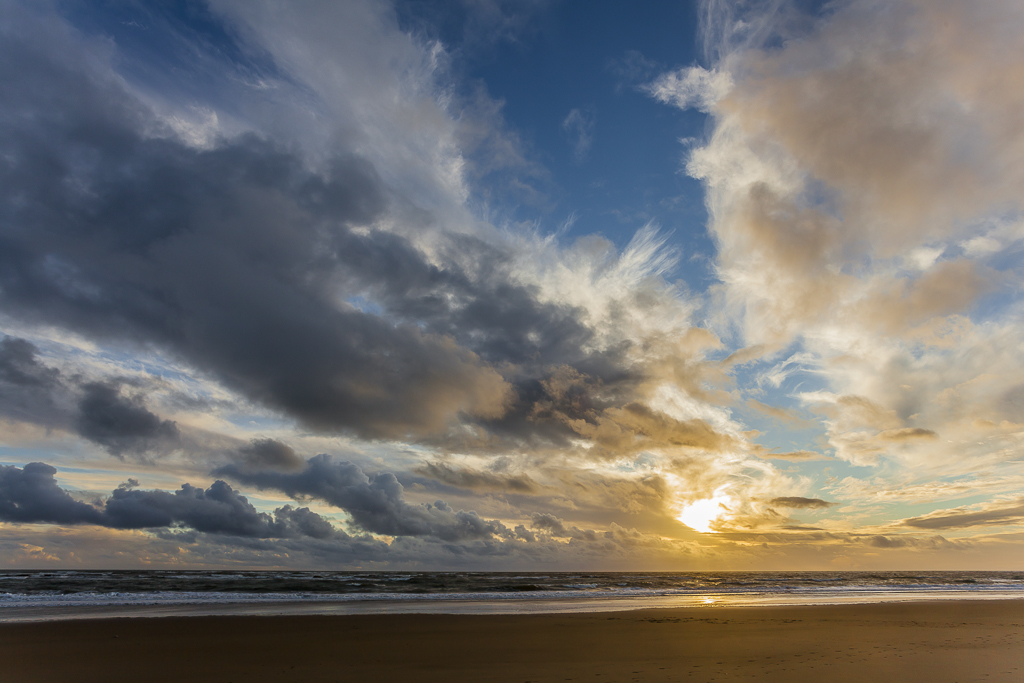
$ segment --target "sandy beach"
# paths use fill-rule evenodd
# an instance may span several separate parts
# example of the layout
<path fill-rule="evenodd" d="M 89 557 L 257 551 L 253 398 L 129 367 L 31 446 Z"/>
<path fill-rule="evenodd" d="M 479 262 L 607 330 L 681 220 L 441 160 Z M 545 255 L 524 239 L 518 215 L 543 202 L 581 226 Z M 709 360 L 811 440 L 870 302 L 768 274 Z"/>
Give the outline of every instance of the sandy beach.
<path fill-rule="evenodd" d="M 720 681 L 735 680 L 803 682 L 919 681 L 932 683 L 980 681 L 1009 682 L 1024 680 L 1024 601 L 999 601 L 816 606 L 672 609 L 561 615 L 401 615 L 127 618 L 0 624 L 0 674 L 6 683 L 46 681 L 216 681 L 222 683 L 377 681 L 627 682 L 644 681 Z"/>

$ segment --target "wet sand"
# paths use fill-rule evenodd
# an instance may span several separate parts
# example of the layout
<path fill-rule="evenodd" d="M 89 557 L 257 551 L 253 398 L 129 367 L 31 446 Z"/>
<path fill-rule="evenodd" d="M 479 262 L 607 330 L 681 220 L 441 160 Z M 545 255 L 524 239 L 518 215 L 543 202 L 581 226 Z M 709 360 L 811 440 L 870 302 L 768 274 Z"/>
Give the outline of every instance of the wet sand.
<path fill-rule="evenodd" d="M 359 681 L 532 682 L 738 681 L 852 683 L 897 681 L 908 683 L 1024 682 L 1024 600 L 820 606 L 664 609 L 609 613 L 525 615 L 468 615 L 224 616 L 109 619 L 0 624 L 0 679 L 6 683 L 63 681 L 115 683 L 119 681 L 214 681 L 228 683 Z"/>

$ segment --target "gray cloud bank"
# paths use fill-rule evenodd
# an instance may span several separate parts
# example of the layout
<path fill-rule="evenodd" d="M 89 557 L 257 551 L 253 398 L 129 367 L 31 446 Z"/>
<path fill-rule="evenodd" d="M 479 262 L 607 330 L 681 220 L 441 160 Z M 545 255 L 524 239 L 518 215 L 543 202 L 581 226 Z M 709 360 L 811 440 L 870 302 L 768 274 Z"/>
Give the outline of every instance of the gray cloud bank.
<path fill-rule="evenodd" d="M 404 498 L 404 489 L 393 473 L 385 472 L 368 476 L 354 463 L 333 460 L 329 455 L 319 455 L 310 459 L 303 470 L 297 472 L 247 471 L 233 464 L 220 468 L 214 473 L 257 488 L 279 491 L 293 498 L 316 498 L 346 511 L 358 527 L 370 532 L 392 536 L 430 536 L 449 541 L 478 538 L 511 537 L 511 532 L 497 520 L 484 520 L 476 512 L 454 511 L 444 501 L 423 505 L 409 504 Z"/>
<path fill-rule="evenodd" d="M 45 533 L 65 537 L 72 528 L 143 529 L 153 534 L 145 547 L 174 555 L 183 547 L 214 562 L 243 561 L 252 565 L 291 565 L 294 561 L 341 564 L 380 563 L 409 566 L 508 566 L 524 567 L 571 562 L 598 563 L 629 563 L 640 553 L 667 563 L 690 551 L 685 544 L 614 525 L 605 532 L 568 527 L 550 514 L 533 514 L 531 530 L 520 524 L 513 530 L 495 520 L 483 520 L 476 512 L 456 511 L 443 501 L 418 506 L 405 501 L 402 487 L 390 472 L 367 476 L 353 464 L 318 455 L 299 473 L 230 471 L 231 475 L 298 497 L 331 501 L 348 512 L 358 532 L 351 535 L 305 507 L 282 506 L 271 513 L 258 512 L 240 493 L 220 479 L 204 490 L 184 483 L 177 491 L 138 490 L 133 479 L 117 488 L 104 501 L 91 504 L 77 500 L 56 484 L 56 468 L 44 463 L 29 463 L 22 468 L 0 465 L 0 521 L 10 524 L 0 531 L 0 549 L 17 537 L 18 524 L 58 524 Z M 103 536 L 102 546 L 118 547 L 118 537 Z M 370 530 L 393 538 L 388 543 L 361 532 Z"/>
<path fill-rule="evenodd" d="M 259 512 L 245 498 L 220 479 L 205 490 L 185 483 L 176 492 L 138 490 L 133 479 L 116 489 L 101 505 L 79 501 L 59 487 L 54 477 L 57 468 L 39 462 L 26 464 L 24 468 L 0 465 L 0 520 L 18 523 L 87 524 L 119 529 L 152 529 L 181 527 L 209 533 L 260 538 L 288 538 L 302 535 L 323 539 L 340 533 L 324 518 L 306 508 L 280 507 L 271 514 Z M 515 535 L 498 521 L 482 519 L 476 512 L 455 511 L 443 501 L 417 506 L 404 500 L 404 489 L 391 472 L 366 476 L 356 465 L 322 455 L 312 458 L 300 473 L 266 471 L 246 473 L 231 465 L 218 472 L 262 489 L 274 489 L 295 498 L 316 498 L 348 512 L 358 530 L 393 536 L 430 536 L 445 542 L 496 537 L 511 538 Z"/>
<path fill-rule="evenodd" d="M 19 523 L 43 523 L 67 525 L 87 524 L 119 529 L 158 529 L 179 527 L 207 533 L 259 538 L 286 538 L 305 536 L 322 539 L 345 533 L 333 527 L 328 520 L 306 508 L 282 507 L 270 514 L 257 511 L 247 499 L 222 480 L 216 480 L 207 490 L 184 483 L 178 491 L 138 490 L 134 479 L 115 489 L 105 501 L 92 504 L 77 500 L 55 482 L 56 468 L 36 461 L 22 467 L 0 466 L 0 521 Z M 515 539 L 517 534 L 497 520 L 484 520 L 474 511 L 453 510 L 444 500 L 418 506 L 405 500 L 403 487 L 392 473 L 385 472 L 367 476 L 354 464 L 322 455 L 310 459 L 301 471 L 292 473 L 267 470 L 248 472 L 233 464 L 222 468 L 216 473 L 264 490 L 275 490 L 296 499 L 319 499 L 347 512 L 356 530 L 390 536 L 425 537 L 447 542 L 497 538 L 507 540 Z"/>
<path fill-rule="evenodd" d="M 102 505 L 92 505 L 76 500 L 59 487 L 54 477 L 57 469 L 44 463 L 28 463 L 24 468 L 0 465 L 0 520 L 13 523 L 88 524 L 118 529 L 148 529 L 182 527 L 205 533 L 262 538 L 285 538 L 304 536 L 321 539 L 340 534 L 326 519 L 306 508 L 280 507 L 271 514 L 258 512 L 246 499 L 223 481 L 215 481 L 207 490 L 186 484 L 173 493 L 159 490 L 145 491 L 135 489 L 133 480 L 115 489 Z"/>

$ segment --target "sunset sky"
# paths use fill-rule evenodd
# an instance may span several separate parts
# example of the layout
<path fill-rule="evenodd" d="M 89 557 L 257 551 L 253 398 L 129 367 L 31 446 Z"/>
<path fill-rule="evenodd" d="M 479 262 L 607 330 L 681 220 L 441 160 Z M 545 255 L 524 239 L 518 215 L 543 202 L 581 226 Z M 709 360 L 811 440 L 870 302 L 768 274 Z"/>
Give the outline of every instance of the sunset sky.
<path fill-rule="evenodd" d="M 684 1 L 631 3 L 606 0 L 1 1 L 0 6 L 0 567 L 583 570 L 588 569 L 1015 569 L 1024 561 L 1024 6 L 1017 0 Z"/>

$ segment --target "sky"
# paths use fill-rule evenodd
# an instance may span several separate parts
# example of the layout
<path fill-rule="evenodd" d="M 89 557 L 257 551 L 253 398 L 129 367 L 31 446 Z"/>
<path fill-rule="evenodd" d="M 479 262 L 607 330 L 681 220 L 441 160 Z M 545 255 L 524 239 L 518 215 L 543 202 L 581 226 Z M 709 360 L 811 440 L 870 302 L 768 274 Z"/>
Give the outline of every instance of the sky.
<path fill-rule="evenodd" d="M 1 1 L 0 6 L 0 568 L 696 570 L 1015 569 L 1024 562 L 1024 118 L 1024 6 L 1011 0 L 666 1 L 434 0 Z"/>

